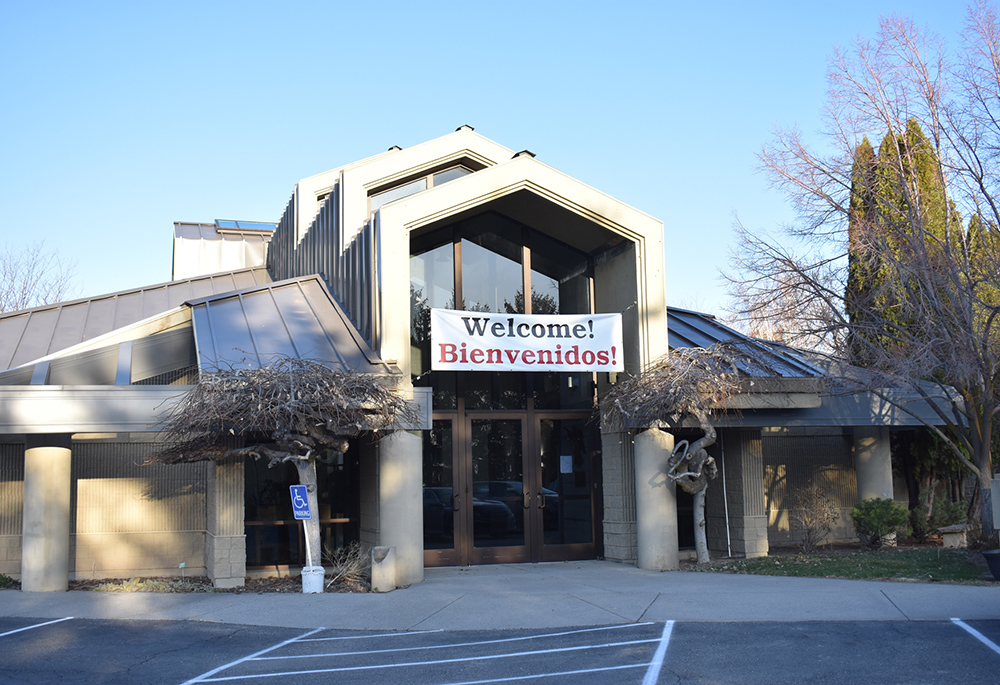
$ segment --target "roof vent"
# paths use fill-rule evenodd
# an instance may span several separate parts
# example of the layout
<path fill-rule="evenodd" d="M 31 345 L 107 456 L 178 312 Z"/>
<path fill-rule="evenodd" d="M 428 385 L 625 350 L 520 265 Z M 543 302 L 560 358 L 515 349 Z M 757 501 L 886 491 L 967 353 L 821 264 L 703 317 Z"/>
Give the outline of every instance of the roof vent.
<path fill-rule="evenodd" d="M 395 145 L 391 147 L 386 151 L 399 151 L 403 149 L 400 146 L 396 145 Z"/>
<path fill-rule="evenodd" d="M 471 126 L 466 124 L 459 127 L 455 130 L 458 131 L 464 130 L 466 129 L 470 131 L 474 131 L 474 127 Z"/>
<path fill-rule="evenodd" d="M 533 158 L 537 155 L 529 150 L 522 150 L 522 151 L 515 153 L 512 158 L 516 158 L 520 157 L 525 156 Z"/>

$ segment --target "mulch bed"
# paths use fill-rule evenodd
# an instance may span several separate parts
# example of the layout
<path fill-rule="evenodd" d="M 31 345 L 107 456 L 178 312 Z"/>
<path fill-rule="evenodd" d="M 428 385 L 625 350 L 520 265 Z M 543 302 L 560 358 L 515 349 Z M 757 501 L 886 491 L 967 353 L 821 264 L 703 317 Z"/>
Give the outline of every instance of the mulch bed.
<path fill-rule="evenodd" d="M 157 577 L 137 579 L 114 578 L 108 579 L 73 580 L 69 581 L 69 590 L 74 591 L 143 592 L 178 593 L 191 592 L 240 593 L 302 593 L 302 580 L 298 577 L 287 577 L 247 578 L 244 587 L 224 589 L 214 588 L 207 576 L 185 578 L 173 577 Z M 323 592 L 334 593 L 370 593 L 370 584 L 363 580 L 339 579 L 331 584 L 333 576 L 327 576 L 325 581 L 329 584 Z"/>

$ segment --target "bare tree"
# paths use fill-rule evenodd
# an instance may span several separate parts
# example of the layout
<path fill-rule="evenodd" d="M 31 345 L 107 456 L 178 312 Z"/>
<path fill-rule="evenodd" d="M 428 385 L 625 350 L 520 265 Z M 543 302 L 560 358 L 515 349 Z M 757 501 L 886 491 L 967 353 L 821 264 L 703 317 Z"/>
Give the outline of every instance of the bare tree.
<path fill-rule="evenodd" d="M 15 311 L 66 299 L 69 293 L 73 274 L 72 266 L 61 260 L 57 255 L 46 250 L 43 243 L 33 243 L 17 249 L 7 243 L 0 255 L 0 312 Z"/>
<path fill-rule="evenodd" d="M 824 119 L 822 144 L 814 150 L 796 130 L 778 131 L 774 142 L 763 149 L 759 159 L 772 181 L 790 200 L 799 217 L 778 239 L 739 226 L 741 242 L 730 279 L 742 316 L 781 318 L 786 341 L 817 343 L 839 358 L 861 358 L 880 373 L 860 374 L 843 365 L 846 387 L 870 390 L 920 419 L 912 398 L 932 399 L 938 420 L 926 422 L 979 481 L 984 534 L 993 533 L 990 486 L 992 474 L 991 436 L 1000 405 L 1000 167 L 1000 26 L 993 6 L 981 1 L 969 10 L 967 26 L 953 58 L 939 39 L 903 17 L 882 18 L 878 35 L 834 54 L 829 69 L 829 100 Z M 850 262 L 879 277 L 864 292 L 847 289 Z M 902 143 L 914 122 L 925 134 L 929 149 L 921 150 Z M 932 175 L 936 206 L 947 209 L 935 212 L 915 172 Z M 858 155 L 868 139 L 885 141 L 876 159 Z M 860 220 L 855 211 L 861 197 L 869 210 Z"/>
<path fill-rule="evenodd" d="M 389 378 L 334 370 L 321 362 L 278 355 L 260 368 L 232 368 L 201 374 L 198 382 L 173 406 L 162 428 L 162 439 L 167 445 L 149 460 L 158 463 L 178 463 L 240 457 L 266 458 L 270 467 L 289 461 L 296 466 L 300 483 L 306 485 L 311 512 L 318 511 L 316 489 L 316 459 L 347 450 L 349 438 L 365 431 L 389 431 L 416 424 L 416 416 L 413 407 L 391 388 Z M 320 567 L 321 550 L 318 517 L 305 521 L 308 555 L 307 566 Z"/>
<path fill-rule="evenodd" d="M 767 365 L 760 350 L 746 343 L 716 343 L 708 348 L 676 348 L 654 362 L 639 375 L 627 378 L 611 388 L 601 400 L 600 408 L 604 427 L 617 431 L 663 425 L 675 428 L 686 427 L 694 420 L 703 435 L 692 443 L 685 440 L 679 441 L 666 462 L 666 476 L 694 497 L 694 529 L 698 564 L 710 561 L 707 542 L 705 512 L 705 497 L 709 480 L 717 475 L 717 465 L 706 449 L 716 442 L 716 431 L 710 418 L 713 412 L 726 409 L 733 397 L 751 391 L 751 377 L 775 375 L 774 369 Z"/>

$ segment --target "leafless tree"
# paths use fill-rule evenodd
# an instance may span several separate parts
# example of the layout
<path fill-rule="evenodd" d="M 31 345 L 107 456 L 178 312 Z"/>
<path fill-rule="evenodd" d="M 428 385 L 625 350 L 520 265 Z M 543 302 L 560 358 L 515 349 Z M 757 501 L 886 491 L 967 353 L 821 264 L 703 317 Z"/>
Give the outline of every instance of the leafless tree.
<path fill-rule="evenodd" d="M 149 460 L 158 463 L 179 463 L 240 457 L 267 458 L 271 467 L 288 461 L 296 465 L 300 483 L 307 486 L 311 511 L 317 512 L 315 459 L 347 450 L 349 438 L 365 431 L 391 431 L 416 424 L 415 411 L 405 399 L 394 391 L 389 378 L 350 372 L 335 371 L 321 362 L 285 356 L 275 356 L 270 362 L 258 368 L 232 368 L 201 374 L 198 382 L 172 408 L 162 427 L 162 441 L 167 445 Z M 320 534 L 318 518 L 305 521 L 308 552 L 307 566 L 320 566 Z"/>
<path fill-rule="evenodd" d="M 717 475 L 717 465 L 706 449 L 716 442 L 716 431 L 710 418 L 713 412 L 726 409 L 734 395 L 750 393 L 752 377 L 774 375 L 774 369 L 768 366 L 760 350 L 747 343 L 721 343 L 705 348 L 677 348 L 657 360 L 639 375 L 625 378 L 603 396 L 600 406 L 603 426 L 616 431 L 662 425 L 677 428 L 688 426 L 693 420 L 703 435 L 693 442 L 679 441 L 666 462 L 666 476 L 694 497 L 694 529 L 698 563 L 709 562 L 705 514 L 705 497 L 709 480 Z"/>
<path fill-rule="evenodd" d="M 849 383 L 877 393 L 888 387 L 908 388 L 910 397 L 935 397 L 936 423 L 950 426 L 950 432 L 929 424 L 979 481 L 984 534 L 993 533 L 991 505 L 991 435 L 1000 404 L 1000 197 L 1000 27 L 994 7 L 983 1 L 970 8 L 958 50 L 951 54 L 937 37 L 902 17 L 883 18 L 875 39 L 859 39 L 850 50 L 836 51 L 829 68 L 829 97 L 820 144 L 811 147 L 797 130 L 780 130 L 759 156 L 764 169 L 790 200 L 799 218 L 777 238 L 739 226 L 740 242 L 730 279 L 742 316 L 781 320 L 786 342 L 808 342 L 842 358 L 861 356 L 879 374 L 853 375 Z M 915 159 L 917 152 L 899 143 L 859 175 L 859 147 L 864 139 L 902 141 L 911 122 L 917 122 L 933 151 L 933 166 L 924 170 L 944 195 L 937 199 L 946 210 L 934 212 L 916 184 L 914 169 L 928 161 Z M 849 259 L 880 275 L 875 286 L 863 292 L 848 292 Z M 858 222 L 851 204 L 860 197 L 872 198 L 876 214 Z M 884 398 L 920 418 L 904 392 L 882 392 Z"/>
<path fill-rule="evenodd" d="M 73 275 L 73 267 L 59 258 L 56 254 L 46 250 L 43 243 L 33 243 L 20 248 L 7 244 L 0 253 L 0 312 L 15 311 L 66 299 L 71 289 L 71 282 Z"/>

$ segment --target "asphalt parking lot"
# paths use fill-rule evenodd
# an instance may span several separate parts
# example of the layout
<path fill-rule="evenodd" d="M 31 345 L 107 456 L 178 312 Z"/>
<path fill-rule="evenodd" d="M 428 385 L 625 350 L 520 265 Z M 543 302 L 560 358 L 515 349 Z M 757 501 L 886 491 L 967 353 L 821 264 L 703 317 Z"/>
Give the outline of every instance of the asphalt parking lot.
<path fill-rule="evenodd" d="M 434 630 L 401 632 L 287 628 L 166 620 L 47 619 L 0 618 L 0 683 L 176 683 L 250 682 L 351 684 L 379 682 L 424 685 L 532 682 L 563 684 L 742 683 L 995 683 L 1000 672 L 1000 620 L 746 622 L 674 621 L 553 629 L 457 631 Z"/>

